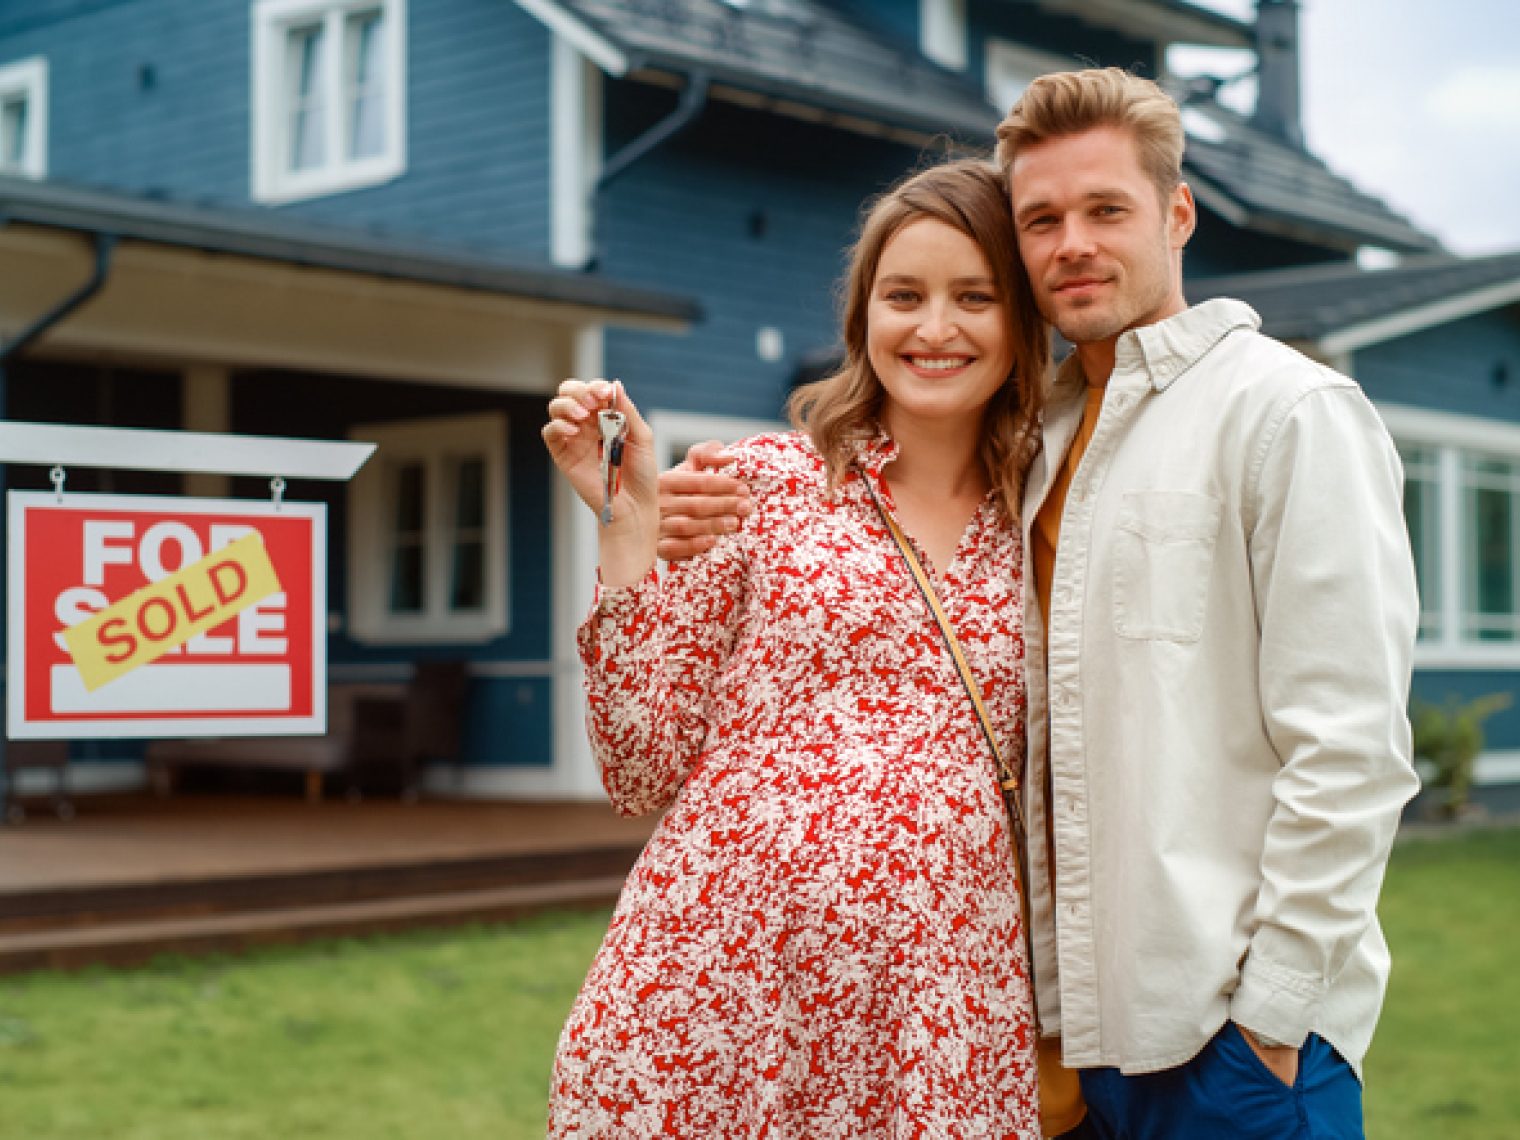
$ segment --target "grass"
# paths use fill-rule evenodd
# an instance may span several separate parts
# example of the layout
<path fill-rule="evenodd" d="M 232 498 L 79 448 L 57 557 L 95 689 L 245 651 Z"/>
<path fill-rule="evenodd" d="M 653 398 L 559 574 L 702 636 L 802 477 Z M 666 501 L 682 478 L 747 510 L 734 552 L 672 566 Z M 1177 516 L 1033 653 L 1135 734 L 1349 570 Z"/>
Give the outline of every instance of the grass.
<path fill-rule="evenodd" d="M 560 1027 L 609 918 L 603 911 L 545 916 L 498 928 L 416 934 L 283 948 L 227 959 L 163 959 L 142 970 L 34 975 L 0 981 L 0 1134 L 6 1140 L 257 1140 L 277 1136 L 363 1140 L 543 1137 L 549 1068 Z"/>
<path fill-rule="evenodd" d="M 1393 952 L 1394 970 L 1383 1015 L 1367 1064 L 1367 1131 L 1374 1140 L 1437 1137 L 1441 1140 L 1483 1140 L 1520 1135 L 1520 957 L 1520 829 L 1473 832 L 1459 838 L 1417 839 L 1397 847 L 1379 911 Z"/>
<path fill-rule="evenodd" d="M 503 927 L 323 943 L 221 959 L 164 959 L 145 969 L 0 979 L 0 1140 L 250 1140 L 282 1135 L 314 1140 L 380 1140 L 426 1138 L 513 1140 L 542 1137 L 549 1066 L 560 1025 L 608 920 L 603 911 L 550 915 Z M 1377 1140 L 1462 1140 L 1520 1135 L 1520 1049 L 1513 1020 L 1520 1011 L 1520 829 L 1404 843 L 1395 853 L 1381 910 L 1395 957 L 1395 977 L 1368 1067 L 1368 1135 Z"/>

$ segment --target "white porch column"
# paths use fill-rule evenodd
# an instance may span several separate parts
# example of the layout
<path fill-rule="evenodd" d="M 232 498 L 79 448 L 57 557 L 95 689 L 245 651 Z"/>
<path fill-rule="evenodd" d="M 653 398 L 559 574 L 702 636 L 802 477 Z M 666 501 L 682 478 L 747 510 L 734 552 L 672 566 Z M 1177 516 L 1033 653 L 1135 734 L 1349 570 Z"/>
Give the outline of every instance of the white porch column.
<path fill-rule="evenodd" d="M 553 659 L 554 726 L 553 730 L 554 784 L 559 795 L 600 799 L 604 794 L 586 734 L 584 692 L 581 667 L 575 644 L 575 632 L 587 613 L 593 596 L 598 555 L 595 518 L 564 479 L 553 473 Z M 593 378 L 604 375 L 604 331 L 601 325 L 587 325 L 576 332 L 572 352 L 572 376 Z"/>
<path fill-rule="evenodd" d="M 211 364 L 194 364 L 185 369 L 182 376 L 182 426 L 185 430 L 212 433 L 226 433 L 231 429 L 230 374 L 227 366 Z M 230 479 L 226 475 L 203 473 L 188 473 L 185 478 L 186 493 L 193 497 L 224 498 L 230 494 Z"/>

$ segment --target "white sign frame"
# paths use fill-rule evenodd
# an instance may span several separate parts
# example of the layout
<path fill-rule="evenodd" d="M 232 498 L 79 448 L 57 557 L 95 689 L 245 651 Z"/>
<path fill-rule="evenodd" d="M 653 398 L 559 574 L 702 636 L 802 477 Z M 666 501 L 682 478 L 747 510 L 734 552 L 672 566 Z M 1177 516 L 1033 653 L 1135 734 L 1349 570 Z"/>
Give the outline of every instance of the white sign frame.
<path fill-rule="evenodd" d="M 7 618 L 6 735 L 10 740 L 183 738 L 325 735 L 327 727 L 327 504 L 314 502 L 200 498 L 23 491 L 6 492 L 8 548 L 7 555 Z M 27 682 L 25 607 L 26 542 L 24 525 L 26 510 L 38 506 L 53 509 L 93 509 L 157 512 L 170 515 L 241 515 L 247 517 L 297 517 L 312 520 L 311 642 L 312 714 L 308 716 L 129 717 L 115 721 L 96 716 L 31 722 L 26 717 Z M 111 684 L 122 685 L 129 677 Z"/>

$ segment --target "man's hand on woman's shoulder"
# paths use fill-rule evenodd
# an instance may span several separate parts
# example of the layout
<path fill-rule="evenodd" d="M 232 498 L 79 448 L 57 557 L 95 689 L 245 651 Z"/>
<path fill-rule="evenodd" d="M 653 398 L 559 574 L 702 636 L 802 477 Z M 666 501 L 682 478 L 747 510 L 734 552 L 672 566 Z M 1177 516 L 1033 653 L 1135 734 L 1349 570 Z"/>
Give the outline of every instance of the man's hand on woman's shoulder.
<path fill-rule="evenodd" d="M 659 478 L 660 525 L 658 550 L 659 558 L 679 562 L 710 550 L 720 535 L 734 532 L 753 509 L 747 484 L 721 470 L 736 459 L 717 441 L 705 441 L 692 446 L 681 464 L 661 474 Z"/>

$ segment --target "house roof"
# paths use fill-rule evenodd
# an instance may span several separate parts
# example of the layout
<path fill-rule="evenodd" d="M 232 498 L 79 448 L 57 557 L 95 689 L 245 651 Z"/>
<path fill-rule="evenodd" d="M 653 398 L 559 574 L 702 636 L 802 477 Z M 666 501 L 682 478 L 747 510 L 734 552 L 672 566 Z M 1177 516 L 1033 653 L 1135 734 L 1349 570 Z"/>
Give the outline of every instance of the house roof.
<path fill-rule="evenodd" d="M 1236 225 L 1272 231 L 1318 244 L 1331 239 L 1349 252 L 1368 244 L 1407 254 L 1440 250 L 1440 241 L 1330 169 L 1321 159 L 1251 125 L 1242 115 L 1209 100 L 1185 101 L 1182 116 L 1188 138 L 1184 162 L 1189 182 L 1200 201 Z"/>
<path fill-rule="evenodd" d="M 1348 262 L 1191 280 L 1187 292 L 1191 302 L 1227 295 L 1249 303 L 1262 316 L 1264 332 L 1281 339 L 1315 343 L 1328 353 L 1349 351 L 1502 306 L 1520 304 L 1520 252 L 1465 259 L 1446 253 L 1408 258 L 1396 267 L 1370 270 Z"/>
<path fill-rule="evenodd" d="M 742 5 L 716 0 L 516 0 L 614 76 L 706 73 L 720 96 L 874 133 L 911 132 L 921 137 L 948 131 L 988 143 L 1001 116 L 969 77 L 934 64 L 910 46 L 861 24 L 815 0 L 746 0 Z M 1351 251 L 1368 243 L 1403 253 L 1439 249 L 1437 240 L 1330 170 L 1321 160 L 1251 126 L 1243 117 L 1207 99 L 1186 106 L 1188 176 L 1203 203 L 1234 224 Z M 1181 0 L 1032 0 L 1051 10 L 1068 11 L 1090 22 L 1162 39 L 1249 46 L 1252 26 Z"/>
<path fill-rule="evenodd" d="M 614 316 L 684 323 L 699 319 L 701 308 L 691 298 L 619 283 L 567 270 L 510 262 L 444 246 L 399 240 L 378 234 L 298 221 L 271 212 L 169 202 L 122 193 L 0 176 L 0 225 L 17 224 L 113 236 L 121 239 L 425 284 L 446 286 L 595 310 Z"/>
<path fill-rule="evenodd" d="M 862 24 L 816 0 L 747 0 L 742 5 L 716 0 L 517 0 L 520 6 L 567 39 L 611 75 L 706 72 L 718 95 L 744 102 L 770 99 L 775 109 L 811 112 L 804 115 L 879 134 L 892 127 L 924 137 L 951 131 L 986 140 L 1001 119 L 976 83 L 925 58 L 916 48 Z"/>
<path fill-rule="evenodd" d="M 1038 6 L 1050 11 L 1077 17 L 1090 25 L 1130 34 L 1162 43 L 1178 43 L 1226 48 L 1248 48 L 1254 46 L 1254 28 L 1252 24 L 1184 0 L 1033 0 Z"/>

